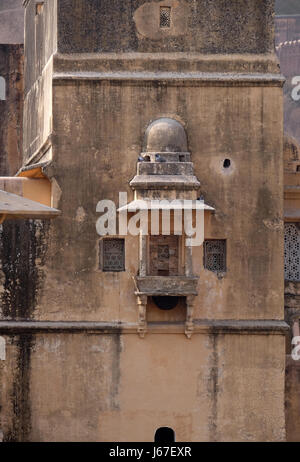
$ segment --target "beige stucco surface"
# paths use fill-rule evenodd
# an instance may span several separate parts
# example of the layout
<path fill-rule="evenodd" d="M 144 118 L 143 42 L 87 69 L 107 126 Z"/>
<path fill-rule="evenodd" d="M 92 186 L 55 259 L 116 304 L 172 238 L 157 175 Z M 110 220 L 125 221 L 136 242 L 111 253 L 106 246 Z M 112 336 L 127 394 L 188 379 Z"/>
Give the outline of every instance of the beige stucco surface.
<path fill-rule="evenodd" d="M 122 8 L 114 11 L 106 1 L 105 14 L 101 15 L 104 2 L 86 0 L 69 9 L 70 0 L 45 1 L 43 17 L 33 18 L 35 2 L 28 0 L 26 12 L 26 33 L 30 40 L 26 48 L 25 93 L 24 159 L 27 174 L 35 163 L 47 158 L 40 168 L 53 184 L 52 205 L 63 212 L 54 222 L 29 222 L 4 225 L 1 229 L 1 312 L 0 333 L 6 337 L 7 360 L 0 363 L 1 380 L 5 385 L 1 392 L 1 427 L 6 441 L 153 441 L 155 430 L 164 425 L 174 428 L 177 441 L 283 441 L 285 437 L 284 392 L 285 341 L 284 318 L 283 254 L 283 163 L 282 82 L 272 46 L 273 31 L 273 1 L 235 2 L 227 22 L 222 19 L 224 2 L 186 1 L 187 15 L 197 17 L 184 40 L 178 32 L 165 40 L 165 49 L 160 49 L 161 40 L 137 36 L 143 30 L 138 11 L 143 1 L 124 2 Z M 186 304 L 183 300 L 174 311 L 162 312 L 149 300 L 147 306 L 148 332 L 143 340 L 137 334 L 138 309 L 133 278 L 137 275 L 139 259 L 139 238 L 125 236 L 125 271 L 119 273 L 101 272 L 99 261 L 100 236 L 96 232 L 97 202 L 105 198 L 117 202 L 119 192 L 128 192 L 128 201 L 134 200 L 129 183 L 136 173 L 137 159 L 143 148 L 145 131 L 151 122 L 162 117 L 173 118 L 182 124 L 187 134 L 189 151 L 201 186 L 198 192 L 216 211 L 206 217 L 205 238 L 227 240 L 227 272 L 218 275 L 203 268 L 203 248 L 193 249 L 193 270 L 199 281 L 194 313 L 195 331 L 190 340 L 184 334 Z M 207 8 L 210 3 L 208 20 L 219 27 L 203 42 L 201 8 Z M 128 17 L 119 40 L 110 33 Z M 235 34 L 236 12 L 244 18 Z M 198 43 L 189 51 L 189 36 Z M 230 169 L 223 168 L 224 159 L 231 159 Z M 37 50 L 33 46 L 37 39 L 44 45 Z M 157 7 L 162 3 L 154 0 L 152 7 Z M 9 327 L 4 321 L 17 322 Z M 88 36 L 85 29 L 89 25 L 91 32 Z"/>
<path fill-rule="evenodd" d="M 190 151 L 206 202 L 217 209 L 206 229 L 206 237 L 228 239 L 228 271 L 223 280 L 203 269 L 202 249 L 196 249 L 194 263 L 196 274 L 200 275 L 199 294 L 196 304 L 196 317 L 226 319 L 281 319 L 283 302 L 283 275 L 281 271 L 283 250 L 281 128 L 281 90 L 277 88 L 248 88 L 213 86 L 172 86 L 168 88 L 151 85 L 110 85 L 92 82 L 54 86 L 54 130 L 56 142 L 53 151 L 54 161 L 50 172 L 64 191 L 57 205 L 63 212 L 62 218 L 51 225 L 53 235 L 61 238 L 51 240 L 44 269 L 46 280 L 36 314 L 38 319 L 56 320 L 61 318 L 60 306 L 68 305 L 68 310 L 64 312 L 64 319 L 134 321 L 136 315 L 132 276 L 137 270 L 137 258 L 138 240 L 131 237 L 126 238 L 126 273 L 103 273 L 99 271 L 98 260 L 99 239 L 96 234 L 97 202 L 103 199 L 113 200 L 118 204 L 118 191 L 128 192 L 128 201 L 133 198 L 128 182 L 134 174 L 145 128 L 154 117 L 166 115 L 178 117 L 187 126 Z M 223 167 L 223 160 L 228 157 L 232 160 L 232 167 L 227 172 Z M 103 289 L 109 284 L 116 290 L 114 298 Z M 84 220 L 78 220 L 78 208 L 84 212 Z M 242 183 L 244 194 L 239 194 Z M 87 113 L 90 117 L 83 117 L 81 113 Z M 270 251 L 276 246 L 277 253 Z M 59 300 L 54 293 L 60 293 Z"/>
<path fill-rule="evenodd" d="M 26 377 L 28 389 L 26 395 L 30 412 L 30 427 L 29 440 L 37 441 L 153 441 L 156 429 L 161 426 L 170 426 L 175 430 L 177 441 L 281 441 L 284 437 L 284 419 L 281 398 L 284 379 L 284 359 L 277 354 L 283 346 L 284 339 L 280 336 L 268 337 L 256 335 L 194 335 L 190 341 L 182 335 L 149 334 L 143 341 L 135 335 L 51 335 L 36 335 L 32 345 L 30 372 Z M 5 434 L 10 427 L 9 415 L 12 410 L 9 397 L 14 388 L 13 381 L 6 378 L 2 396 L 6 418 L 1 425 Z M 16 358 L 16 345 L 7 344 L 8 361 L 1 364 L 1 378 L 11 368 Z M 22 419 L 14 425 L 22 429 Z M 23 415 L 23 425 L 27 421 Z"/>

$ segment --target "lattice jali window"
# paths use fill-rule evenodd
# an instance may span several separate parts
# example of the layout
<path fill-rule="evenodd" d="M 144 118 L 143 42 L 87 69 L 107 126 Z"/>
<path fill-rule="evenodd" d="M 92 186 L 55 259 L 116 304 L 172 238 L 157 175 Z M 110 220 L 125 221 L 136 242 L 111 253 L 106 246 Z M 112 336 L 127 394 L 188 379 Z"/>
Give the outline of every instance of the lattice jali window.
<path fill-rule="evenodd" d="M 170 28 L 171 24 L 171 7 L 160 7 L 160 27 L 163 28 Z"/>
<path fill-rule="evenodd" d="M 284 258 L 285 280 L 290 281 L 300 281 L 300 229 L 298 223 L 287 223 L 285 225 L 284 248 Z"/>
<path fill-rule="evenodd" d="M 213 272 L 218 273 L 226 272 L 226 240 L 204 240 L 204 268 Z"/>
<path fill-rule="evenodd" d="M 110 238 L 108 239 L 104 239 L 100 241 L 100 268 L 105 272 L 118 272 L 125 271 L 125 240 L 117 238 Z"/>

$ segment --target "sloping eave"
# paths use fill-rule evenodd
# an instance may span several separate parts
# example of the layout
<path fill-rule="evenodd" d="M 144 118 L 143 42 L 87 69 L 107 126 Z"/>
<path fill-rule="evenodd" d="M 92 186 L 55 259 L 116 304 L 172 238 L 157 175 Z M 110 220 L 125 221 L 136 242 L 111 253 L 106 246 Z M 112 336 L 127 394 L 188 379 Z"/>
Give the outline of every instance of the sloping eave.
<path fill-rule="evenodd" d="M 54 208 L 49 207 L 42 204 L 8 192 L 0 190 L 0 219 L 1 223 L 7 219 L 49 219 L 54 218 L 60 215 L 62 212 Z"/>
<path fill-rule="evenodd" d="M 135 200 L 122 207 L 118 209 L 118 212 L 122 212 L 126 211 L 131 212 L 136 212 L 140 210 L 205 210 L 214 211 L 214 208 L 204 203 L 204 201 L 198 200 L 185 200 L 179 199 L 171 201 L 157 200 L 151 200 L 147 199 L 143 200 Z"/>

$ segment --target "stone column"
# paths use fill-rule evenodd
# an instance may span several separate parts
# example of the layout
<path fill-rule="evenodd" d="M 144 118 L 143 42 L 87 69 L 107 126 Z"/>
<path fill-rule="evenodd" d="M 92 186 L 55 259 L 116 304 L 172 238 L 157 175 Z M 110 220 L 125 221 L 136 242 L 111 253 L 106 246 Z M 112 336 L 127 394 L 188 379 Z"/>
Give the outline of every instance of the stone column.
<path fill-rule="evenodd" d="M 193 270 L 192 251 L 192 246 L 186 246 L 185 249 L 185 273 L 186 277 L 193 277 Z"/>
<path fill-rule="evenodd" d="M 147 331 L 146 311 L 147 301 L 147 295 L 139 295 L 138 293 L 137 297 L 138 311 L 138 333 L 142 339 L 145 335 Z"/>
<path fill-rule="evenodd" d="M 142 230 L 139 237 L 140 242 L 139 243 L 139 276 L 142 277 L 146 277 L 147 273 L 147 236 L 143 234 Z"/>
<path fill-rule="evenodd" d="M 194 327 L 194 322 L 193 324 L 194 318 L 194 308 L 195 296 L 187 296 L 186 299 L 187 311 L 186 320 L 186 324 L 185 333 L 188 339 L 189 338 L 190 339 L 193 333 Z"/>

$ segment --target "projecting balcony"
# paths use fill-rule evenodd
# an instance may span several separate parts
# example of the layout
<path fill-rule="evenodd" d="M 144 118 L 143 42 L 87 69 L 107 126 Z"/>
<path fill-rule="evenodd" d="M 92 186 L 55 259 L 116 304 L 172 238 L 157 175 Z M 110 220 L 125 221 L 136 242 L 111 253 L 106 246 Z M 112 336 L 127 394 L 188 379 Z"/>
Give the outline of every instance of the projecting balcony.
<path fill-rule="evenodd" d="M 198 293 L 197 288 L 199 277 L 173 276 L 150 276 L 140 277 L 136 277 L 137 289 L 138 289 L 137 294 L 141 295 L 154 296 L 189 296 L 194 295 L 195 297 Z"/>

